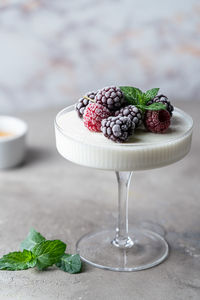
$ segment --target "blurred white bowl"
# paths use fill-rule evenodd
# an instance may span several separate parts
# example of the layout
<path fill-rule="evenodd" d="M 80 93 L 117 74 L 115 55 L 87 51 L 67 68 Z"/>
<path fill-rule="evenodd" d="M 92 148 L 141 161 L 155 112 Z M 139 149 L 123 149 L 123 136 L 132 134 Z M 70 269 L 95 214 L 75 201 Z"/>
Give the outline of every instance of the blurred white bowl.
<path fill-rule="evenodd" d="M 23 121 L 17 118 L 9 116 L 0 116 L 0 167 L 1 169 L 10 168 L 16 166 L 22 162 L 24 160 L 26 151 L 26 137 L 28 129 L 28 128 L 27 124 Z M 5 132 L 5 136 L 1 135 Z"/>

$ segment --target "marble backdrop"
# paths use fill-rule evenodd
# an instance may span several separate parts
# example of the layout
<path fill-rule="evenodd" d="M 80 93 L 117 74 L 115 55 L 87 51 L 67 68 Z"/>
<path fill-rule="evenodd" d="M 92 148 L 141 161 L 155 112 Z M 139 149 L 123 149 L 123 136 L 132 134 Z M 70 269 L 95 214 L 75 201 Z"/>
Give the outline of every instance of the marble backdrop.
<path fill-rule="evenodd" d="M 0 113 L 13 113 L 20 110 L 39 108 L 54 105 L 66 105 L 75 101 L 82 93 L 109 85 L 133 85 L 145 89 L 153 87 L 160 87 L 162 92 L 169 95 L 170 99 L 183 100 L 200 100 L 200 0 L 106 0 L 5 0 L 0 0 Z"/>

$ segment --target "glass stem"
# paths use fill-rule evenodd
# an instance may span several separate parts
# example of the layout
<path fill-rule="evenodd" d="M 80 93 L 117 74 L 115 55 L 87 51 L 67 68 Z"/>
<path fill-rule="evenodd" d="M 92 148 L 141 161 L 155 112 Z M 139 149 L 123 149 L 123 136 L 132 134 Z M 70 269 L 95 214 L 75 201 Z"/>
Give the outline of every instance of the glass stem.
<path fill-rule="evenodd" d="M 116 172 L 117 179 L 118 185 L 118 222 L 116 230 L 116 235 L 113 241 L 112 242 L 116 247 L 123 248 L 128 248 L 132 247 L 134 243 L 128 235 L 128 199 L 129 185 L 131 180 L 132 172 Z"/>

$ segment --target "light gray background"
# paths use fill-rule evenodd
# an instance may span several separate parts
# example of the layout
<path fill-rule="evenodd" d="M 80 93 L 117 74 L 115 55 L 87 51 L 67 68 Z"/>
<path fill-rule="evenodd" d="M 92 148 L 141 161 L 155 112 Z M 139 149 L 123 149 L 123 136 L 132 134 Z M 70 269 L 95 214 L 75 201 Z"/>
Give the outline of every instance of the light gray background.
<path fill-rule="evenodd" d="M 171 100 L 200 100 L 199 86 L 200 85 L 200 2 L 196 0 L 170 0 L 166 1 L 152 0 L 112 0 L 108 1 L 82 0 L 71 1 L 61 0 L 9 0 L 0 2 L 0 113 L 16 112 L 20 110 L 51 106 L 56 104 L 65 106 L 76 101 L 86 91 L 100 88 L 111 84 L 122 85 L 133 85 L 146 89 L 154 87 L 160 87 L 162 92 L 168 95 Z"/>

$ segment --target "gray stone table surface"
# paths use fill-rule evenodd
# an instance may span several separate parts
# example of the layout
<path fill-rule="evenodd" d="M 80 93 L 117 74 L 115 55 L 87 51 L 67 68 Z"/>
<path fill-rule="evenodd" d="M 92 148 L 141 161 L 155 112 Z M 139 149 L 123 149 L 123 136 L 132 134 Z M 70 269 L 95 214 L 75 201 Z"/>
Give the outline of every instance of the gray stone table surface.
<path fill-rule="evenodd" d="M 130 223 L 142 223 L 164 234 L 170 245 L 170 256 L 163 264 L 148 270 L 130 273 L 121 273 L 102 270 L 85 265 L 82 274 L 71 275 L 53 268 L 40 272 L 34 269 L 16 272 L 0 271 L 0 299 L 20 300 L 39 299 L 75 299 L 79 300 L 102 299 L 150 299 L 155 300 L 200 299 L 200 186 L 199 181 L 200 159 L 199 118 L 200 104 L 192 102 L 188 103 L 179 102 L 178 106 L 191 114 L 196 122 L 192 147 L 190 154 L 183 160 L 172 165 L 159 169 L 135 173 L 133 177 L 130 192 Z M 115 226 L 117 199 L 115 173 L 85 168 L 66 161 L 57 153 L 55 146 L 53 123 L 53 119 L 58 109 L 43 110 L 19 115 L 28 122 L 30 128 L 28 142 L 29 148 L 26 163 L 17 168 L 0 172 L 0 255 L 16 250 L 32 226 L 50 239 L 55 238 L 60 238 L 68 244 L 68 251 L 73 252 L 78 238 L 85 233 L 102 227 Z"/>

